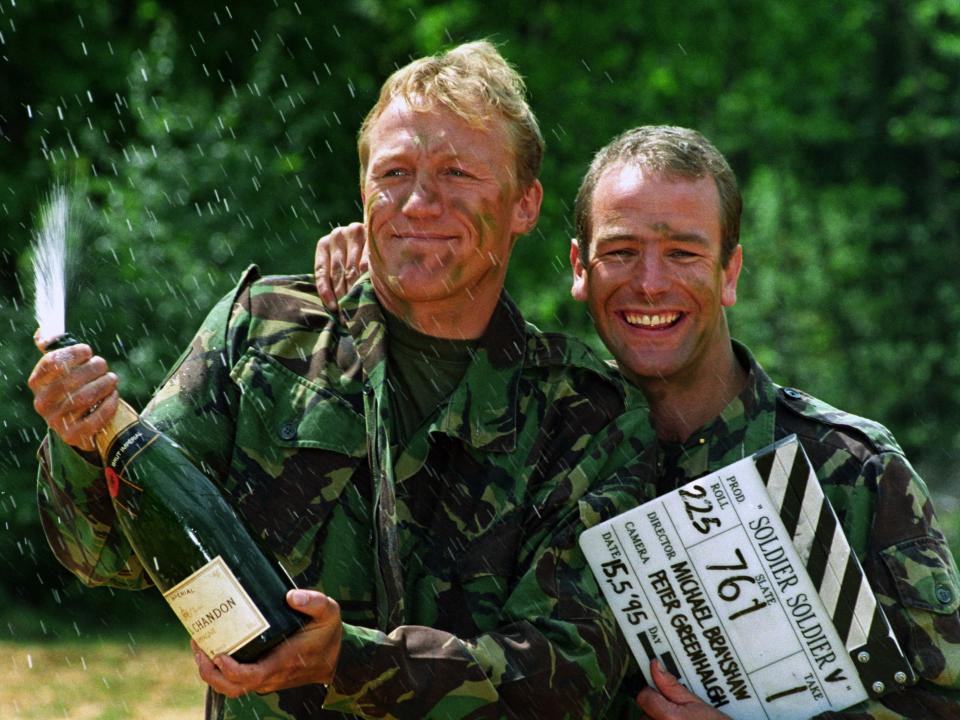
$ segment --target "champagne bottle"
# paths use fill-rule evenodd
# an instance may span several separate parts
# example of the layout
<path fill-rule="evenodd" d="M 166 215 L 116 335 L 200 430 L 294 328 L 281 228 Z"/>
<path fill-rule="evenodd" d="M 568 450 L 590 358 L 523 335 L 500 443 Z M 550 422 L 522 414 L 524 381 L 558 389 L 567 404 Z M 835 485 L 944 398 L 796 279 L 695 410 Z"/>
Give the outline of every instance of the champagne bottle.
<path fill-rule="evenodd" d="M 259 547 L 250 531 L 210 479 L 191 463 L 183 450 L 170 438 L 153 427 L 122 399 L 109 425 L 95 437 L 119 525 L 144 568 L 192 637 L 210 657 L 223 652 L 242 662 L 251 661 L 302 627 L 309 617 L 290 608 L 285 601 L 286 592 L 296 586 L 277 560 Z M 67 333 L 47 345 L 46 351 L 78 343 Z"/>

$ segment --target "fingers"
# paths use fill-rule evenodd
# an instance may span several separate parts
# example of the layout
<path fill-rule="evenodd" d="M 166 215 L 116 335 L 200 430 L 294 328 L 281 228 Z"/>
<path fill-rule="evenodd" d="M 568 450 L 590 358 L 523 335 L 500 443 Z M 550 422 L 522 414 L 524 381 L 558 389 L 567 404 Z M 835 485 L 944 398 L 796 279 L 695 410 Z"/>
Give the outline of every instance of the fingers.
<path fill-rule="evenodd" d="M 229 697 L 236 697 L 249 692 L 262 693 L 319 682 L 330 683 L 338 660 L 342 635 L 339 605 L 323 593 L 306 590 L 293 590 L 287 593 L 287 604 L 312 618 L 304 628 L 272 649 L 254 663 L 240 663 L 227 655 L 218 655 L 211 660 L 193 640 L 191 644 L 200 677 L 215 690 Z"/>
<path fill-rule="evenodd" d="M 67 415 L 56 420 L 50 427 L 68 444 L 83 450 L 91 451 L 97 449 L 95 438 L 97 434 L 106 428 L 113 417 L 119 404 L 119 394 L 114 390 L 95 406 L 93 410 L 79 416 Z"/>
<path fill-rule="evenodd" d="M 309 616 L 311 620 L 305 627 L 288 645 L 291 667 L 290 677 L 308 678 L 312 682 L 331 683 L 338 662 L 342 639 L 343 629 L 339 605 L 335 600 L 320 592 L 298 589 L 287 592 L 287 602 L 294 609 Z M 298 646 L 295 643 L 299 640 L 302 644 Z"/>
<path fill-rule="evenodd" d="M 69 371 L 89 361 L 93 356 L 92 350 L 89 345 L 81 343 L 54 351 L 42 356 L 33 369 L 28 380 L 28 385 L 35 393 L 39 385 L 48 383 Z M 44 346 L 47 341 L 34 336 L 39 348 Z"/>
<path fill-rule="evenodd" d="M 48 353 L 39 360 L 28 379 L 28 385 L 34 394 L 34 409 L 67 444 L 91 451 L 95 447 L 93 436 L 105 427 L 113 415 L 119 402 L 117 392 L 118 380 L 116 375 L 109 371 L 106 361 L 101 356 L 94 356 L 89 345 L 80 344 Z"/>
<path fill-rule="evenodd" d="M 35 345 L 41 353 L 45 352 L 46 346 L 52 341 L 57 338 L 55 337 L 57 336 L 46 338 L 41 337 L 39 328 L 33 333 L 33 340 Z"/>
<path fill-rule="evenodd" d="M 314 271 L 315 283 L 318 295 L 326 308 L 334 313 L 338 308 L 337 297 L 333 289 L 330 272 L 331 264 L 330 258 L 331 234 L 318 239 L 315 251 Z"/>
<path fill-rule="evenodd" d="M 316 625 L 323 627 L 339 624 L 341 620 L 339 606 L 337 602 L 325 594 L 316 591 L 298 589 L 288 591 L 286 598 L 290 607 L 311 617 Z"/>
<path fill-rule="evenodd" d="M 258 683 L 251 681 L 250 674 L 256 674 L 256 669 L 251 673 L 250 669 L 258 667 L 254 665 L 242 665 L 226 655 L 218 655 L 212 661 L 191 639 L 191 645 L 200 678 L 218 692 L 230 698 L 235 698 L 255 690 Z M 225 672 L 230 673 L 230 678 Z"/>
<path fill-rule="evenodd" d="M 354 223 L 359 227 L 349 241 L 346 249 L 345 266 L 345 271 L 350 280 L 351 284 L 361 274 L 369 269 L 369 255 L 368 248 L 365 242 L 365 234 L 363 226 L 358 223 Z"/>
<path fill-rule="evenodd" d="M 355 222 L 336 228 L 327 235 L 318 240 L 315 253 L 315 282 L 319 296 L 328 310 L 335 311 L 338 306 L 338 300 L 346 294 L 355 281 L 367 268 L 365 233 L 363 223 Z"/>
<path fill-rule="evenodd" d="M 646 687 L 637 695 L 636 704 L 643 713 L 652 720 L 666 720 L 672 717 L 676 706 L 668 701 L 659 693 L 650 687 Z"/>
<path fill-rule="evenodd" d="M 650 665 L 651 675 L 656 689 L 647 686 L 637 695 L 636 702 L 639 708 L 653 720 L 665 720 L 669 718 L 692 720 L 721 720 L 727 716 L 706 703 L 685 688 L 672 674 L 668 672 L 659 660 L 653 660 Z"/>
<path fill-rule="evenodd" d="M 651 673 L 655 686 L 665 698 L 671 702 L 677 704 L 700 703 L 700 699 L 684 687 L 675 676 L 668 672 L 662 663 L 658 660 L 651 661 Z"/>
<path fill-rule="evenodd" d="M 268 681 L 272 674 L 266 668 L 267 663 L 239 663 L 228 655 L 220 654 L 215 657 L 212 662 L 222 692 L 233 697 L 250 692 L 272 692 L 278 688 Z"/>
<path fill-rule="evenodd" d="M 366 268 L 360 268 L 365 245 L 365 235 L 363 223 L 355 222 L 341 229 L 343 242 L 337 248 L 338 252 L 332 257 L 332 261 L 340 273 L 339 279 L 336 288 L 338 298 L 343 297 L 349 290 L 355 281 Z"/>
<path fill-rule="evenodd" d="M 370 245 L 366 241 L 365 230 L 363 238 L 364 242 L 362 248 L 359 265 L 360 273 L 367 272 L 370 268 L 369 260 L 370 256 Z"/>

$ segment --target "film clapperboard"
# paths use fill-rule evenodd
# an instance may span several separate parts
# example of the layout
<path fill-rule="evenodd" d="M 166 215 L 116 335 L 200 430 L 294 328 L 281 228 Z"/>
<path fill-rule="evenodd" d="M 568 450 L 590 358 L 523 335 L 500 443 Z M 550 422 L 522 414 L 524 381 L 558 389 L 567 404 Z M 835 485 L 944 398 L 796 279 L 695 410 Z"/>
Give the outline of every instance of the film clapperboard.
<path fill-rule="evenodd" d="M 740 461 L 581 533 L 580 545 L 649 684 L 649 661 L 657 657 L 688 689 L 736 720 L 801 720 L 828 710 L 838 711 L 917 681 L 914 672 L 903 654 L 797 438 L 792 435 Z"/>

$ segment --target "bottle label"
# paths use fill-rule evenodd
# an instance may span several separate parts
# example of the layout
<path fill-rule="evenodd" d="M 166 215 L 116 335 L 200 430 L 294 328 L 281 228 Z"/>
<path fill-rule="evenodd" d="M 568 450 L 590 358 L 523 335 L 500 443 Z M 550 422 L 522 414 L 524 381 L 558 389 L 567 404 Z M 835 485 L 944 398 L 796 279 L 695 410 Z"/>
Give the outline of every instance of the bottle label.
<path fill-rule="evenodd" d="M 141 452 L 157 439 L 159 432 L 147 423 L 140 421 L 132 424 L 117 435 L 110 445 L 106 458 L 107 462 L 105 472 L 111 497 L 118 498 L 122 483 L 137 491 L 142 490 L 126 477 L 126 469 L 129 463 Z"/>
<path fill-rule="evenodd" d="M 191 636 L 210 658 L 220 653 L 229 654 L 239 649 L 268 629 L 270 625 L 238 581 L 221 556 L 217 557 L 163 594 L 165 598 Z"/>

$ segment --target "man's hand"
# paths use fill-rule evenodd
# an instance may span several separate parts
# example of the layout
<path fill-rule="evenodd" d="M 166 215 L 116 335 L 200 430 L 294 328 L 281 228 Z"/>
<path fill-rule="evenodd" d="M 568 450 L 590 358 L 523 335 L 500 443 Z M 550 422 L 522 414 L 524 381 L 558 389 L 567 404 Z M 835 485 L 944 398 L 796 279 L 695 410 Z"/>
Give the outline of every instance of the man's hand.
<path fill-rule="evenodd" d="M 106 426 L 115 413 L 119 401 L 117 376 L 109 370 L 107 363 L 102 357 L 94 355 L 90 346 L 82 343 L 49 352 L 41 357 L 28 379 L 28 384 L 34 395 L 34 408 L 52 430 L 70 445 L 87 451 L 97 449 L 93 437 Z M 43 350 L 48 341 L 35 336 L 36 345 Z"/>
<path fill-rule="evenodd" d="M 255 663 L 240 663 L 226 655 L 218 655 L 211 661 L 195 643 L 191 642 L 201 678 L 215 690 L 228 697 L 235 698 L 250 692 L 266 693 L 288 688 L 317 683 L 329 684 L 332 680 L 339 654 L 342 635 L 342 625 L 339 607 L 335 601 L 322 593 L 306 590 L 291 590 L 287 595 L 287 602 L 293 608 L 310 616 L 312 620 L 300 631 L 276 647 Z"/>
<path fill-rule="evenodd" d="M 638 706 L 653 720 L 728 720 L 728 716 L 705 703 L 682 686 L 675 677 L 665 670 L 659 661 L 655 660 L 651 662 L 651 673 L 656 689 L 647 686 L 639 693 L 636 699 Z"/>
<path fill-rule="evenodd" d="M 319 296 L 329 311 L 336 311 L 339 301 L 348 291 L 357 277 L 368 269 L 369 256 L 363 223 L 355 222 L 348 225 L 336 228 L 317 242 L 315 257 L 315 282 Z"/>

